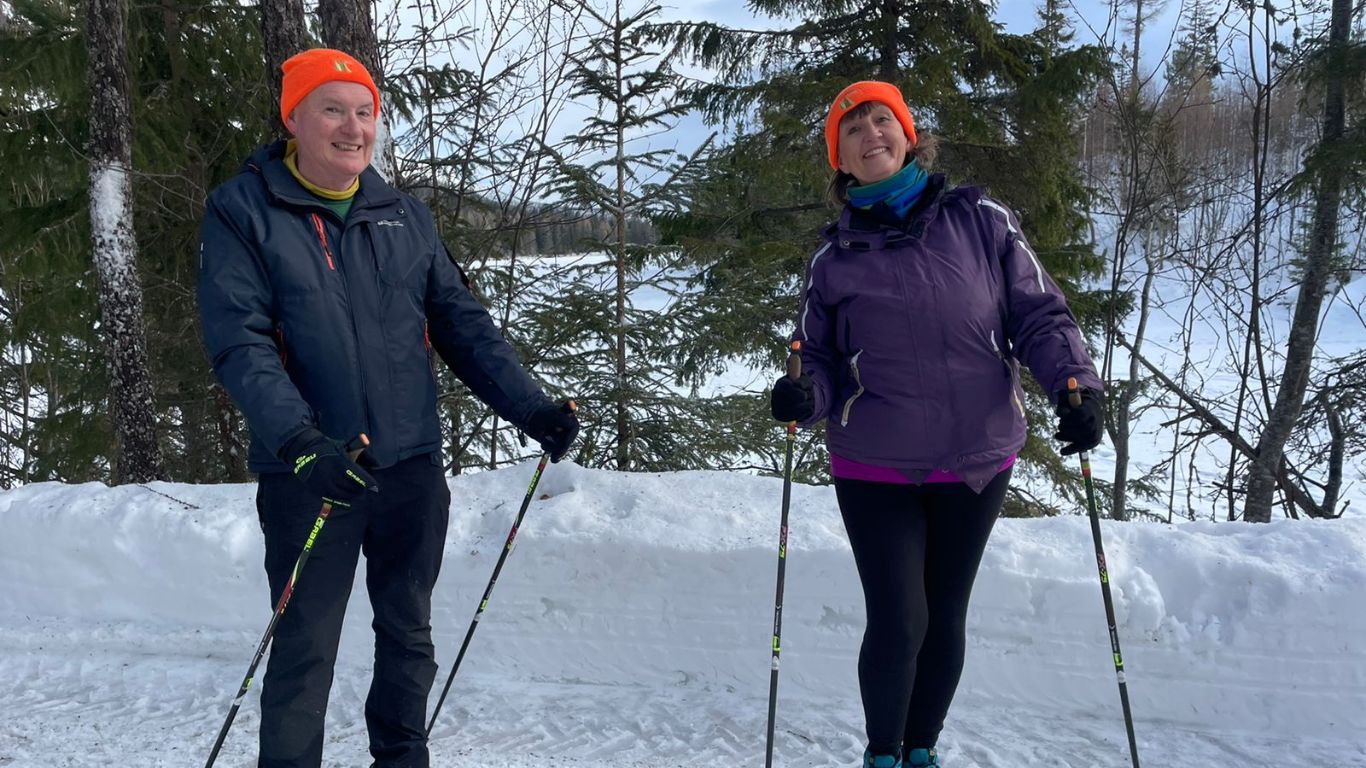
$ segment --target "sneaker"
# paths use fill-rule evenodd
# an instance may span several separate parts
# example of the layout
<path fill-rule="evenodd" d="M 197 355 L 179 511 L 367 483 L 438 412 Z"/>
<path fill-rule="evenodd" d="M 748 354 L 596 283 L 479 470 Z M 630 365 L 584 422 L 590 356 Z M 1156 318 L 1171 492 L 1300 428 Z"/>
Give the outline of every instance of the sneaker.
<path fill-rule="evenodd" d="M 903 763 L 904 768 L 939 768 L 940 764 L 937 758 L 937 750 L 934 748 L 916 748 L 909 750 L 906 762 Z"/>
<path fill-rule="evenodd" d="M 863 768 L 903 768 L 903 763 L 899 755 L 873 755 L 865 749 L 863 764 Z"/>

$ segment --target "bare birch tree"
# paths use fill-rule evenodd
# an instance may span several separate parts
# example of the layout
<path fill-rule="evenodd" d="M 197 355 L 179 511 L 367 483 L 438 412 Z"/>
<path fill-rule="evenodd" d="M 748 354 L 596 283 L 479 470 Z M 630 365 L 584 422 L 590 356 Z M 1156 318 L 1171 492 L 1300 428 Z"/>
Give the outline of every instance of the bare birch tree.
<path fill-rule="evenodd" d="M 1330 279 L 1338 270 L 1339 221 L 1344 189 L 1343 165 L 1331 159 L 1345 131 L 1345 82 L 1347 78 L 1346 56 L 1353 9 L 1351 0 L 1333 0 L 1327 45 L 1322 116 L 1321 157 L 1326 155 L 1330 160 L 1309 166 L 1314 179 L 1312 197 L 1313 213 L 1307 243 L 1303 253 L 1298 295 L 1290 328 L 1285 360 L 1270 413 L 1256 446 L 1254 457 L 1248 472 L 1248 483 L 1243 518 L 1249 522 L 1269 522 L 1286 443 L 1301 413 L 1311 373 L 1322 307 Z"/>

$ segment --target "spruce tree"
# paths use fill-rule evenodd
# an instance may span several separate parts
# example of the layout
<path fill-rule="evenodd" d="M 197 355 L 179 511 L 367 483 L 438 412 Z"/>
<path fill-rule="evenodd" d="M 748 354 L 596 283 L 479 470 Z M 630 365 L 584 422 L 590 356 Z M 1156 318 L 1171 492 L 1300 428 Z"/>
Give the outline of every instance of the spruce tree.
<path fill-rule="evenodd" d="M 674 346 L 691 332 L 687 315 L 679 311 L 683 282 L 675 250 L 628 242 L 630 222 L 656 212 L 680 210 L 685 203 L 678 193 L 687 186 L 706 146 L 684 156 L 659 145 L 659 139 L 688 107 L 677 96 L 680 79 L 672 70 L 671 52 L 640 43 L 637 32 L 661 10 L 652 4 L 630 9 L 622 0 L 599 7 L 588 2 L 582 6 L 598 28 L 574 56 L 570 90 L 591 112 L 567 143 L 584 160 L 560 162 L 556 195 L 570 205 L 607 216 L 610 230 L 581 244 L 585 250 L 602 254 L 579 262 L 557 314 L 574 351 L 548 363 L 556 378 L 575 385 L 585 427 L 581 462 L 620 469 L 674 469 L 707 464 L 694 436 L 706 414 L 695 394 L 699 379 L 673 373 Z"/>

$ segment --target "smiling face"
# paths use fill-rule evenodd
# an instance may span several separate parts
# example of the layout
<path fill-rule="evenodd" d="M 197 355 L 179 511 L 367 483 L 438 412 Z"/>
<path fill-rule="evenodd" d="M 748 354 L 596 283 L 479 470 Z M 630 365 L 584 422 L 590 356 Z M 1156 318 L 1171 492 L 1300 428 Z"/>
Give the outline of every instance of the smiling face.
<path fill-rule="evenodd" d="M 328 190 L 347 190 L 370 163 L 376 134 L 376 126 L 373 96 L 369 89 L 359 83 L 335 81 L 322 84 L 307 95 L 294 110 L 285 124 L 297 140 L 299 173 L 313 184 Z"/>
<path fill-rule="evenodd" d="M 904 129 L 889 107 L 879 102 L 867 102 L 868 109 L 854 109 L 839 122 L 838 148 L 839 170 L 853 176 L 860 185 L 868 185 L 888 178 L 901 170 L 912 147 Z"/>

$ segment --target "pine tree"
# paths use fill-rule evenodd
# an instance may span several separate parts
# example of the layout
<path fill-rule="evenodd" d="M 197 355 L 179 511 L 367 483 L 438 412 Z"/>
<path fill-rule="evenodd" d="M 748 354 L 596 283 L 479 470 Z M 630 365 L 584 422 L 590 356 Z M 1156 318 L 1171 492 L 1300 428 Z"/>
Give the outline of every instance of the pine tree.
<path fill-rule="evenodd" d="M 108 352 L 114 425 L 119 452 L 114 475 L 116 481 L 143 482 L 164 477 L 164 470 L 157 438 L 155 402 L 147 361 L 141 278 L 138 273 L 137 248 L 133 233 L 132 142 L 126 32 L 126 6 L 123 0 L 87 0 L 88 80 L 90 91 L 90 210 L 94 256 L 98 276 L 101 324 Z"/>
<path fill-rule="evenodd" d="M 302 0 L 260 0 L 262 43 L 265 55 L 265 66 L 264 79 L 269 89 L 271 103 L 280 103 L 282 87 L 282 65 L 289 57 L 307 48 L 308 36 Z M 269 135 L 284 137 L 287 133 L 278 110 L 267 110 L 266 121 Z"/>

